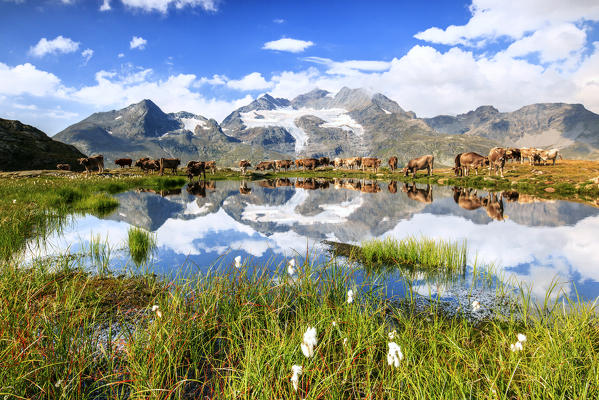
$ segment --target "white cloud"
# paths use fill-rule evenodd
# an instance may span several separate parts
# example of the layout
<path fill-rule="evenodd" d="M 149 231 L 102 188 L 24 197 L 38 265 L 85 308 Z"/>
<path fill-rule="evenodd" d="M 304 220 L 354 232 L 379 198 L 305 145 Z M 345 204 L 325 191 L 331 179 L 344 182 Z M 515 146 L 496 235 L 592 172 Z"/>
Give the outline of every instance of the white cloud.
<path fill-rule="evenodd" d="M 45 71 L 39 70 L 33 65 L 29 63 L 18 65 L 14 67 L 10 67 L 6 64 L 0 63 L 0 94 L 4 94 L 10 96 L 27 94 L 35 96 L 52 96 L 63 92 L 60 79 L 55 75 Z"/>
<path fill-rule="evenodd" d="M 318 64 L 326 65 L 330 69 L 326 70 L 328 74 L 349 74 L 355 71 L 385 71 L 389 69 L 392 62 L 365 60 L 352 60 L 340 62 L 336 62 L 328 58 L 316 57 L 306 57 L 304 60 Z"/>
<path fill-rule="evenodd" d="M 281 18 L 277 18 L 273 19 L 273 22 L 277 24 L 282 24 L 286 22 L 286 20 Z"/>
<path fill-rule="evenodd" d="M 116 56 L 119 58 L 123 58 L 125 56 L 124 53 L 120 53 Z"/>
<path fill-rule="evenodd" d="M 55 39 L 51 40 L 47 40 L 46 38 L 42 38 L 36 45 L 30 48 L 29 53 L 30 54 L 36 57 L 42 57 L 47 54 L 68 53 L 75 52 L 79 46 L 79 42 L 74 41 L 69 38 L 66 38 L 59 34 Z"/>
<path fill-rule="evenodd" d="M 111 10 L 110 1 L 111 0 L 103 0 L 103 2 L 99 9 L 101 11 L 107 11 Z"/>
<path fill-rule="evenodd" d="M 267 89 L 272 87 L 272 83 L 266 81 L 262 75 L 256 71 L 245 76 L 239 80 L 230 80 L 227 82 L 227 86 L 234 89 L 245 91 L 256 90 L 260 90 Z"/>
<path fill-rule="evenodd" d="M 177 9 L 182 9 L 186 7 L 193 7 L 191 8 L 199 7 L 207 11 L 217 11 L 218 0 L 121 0 L 124 5 L 133 9 L 140 9 L 149 12 L 159 12 L 165 14 L 168 12 L 169 7 L 173 6 Z"/>
<path fill-rule="evenodd" d="M 477 45 L 503 36 L 515 39 L 521 39 L 526 33 L 538 30 L 553 24 L 572 23 L 585 20 L 590 21 L 599 21 L 599 2 L 592 0 L 573 0 L 569 1 L 557 0 L 527 0 L 515 1 L 493 0 L 473 0 L 470 10 L 473 15 L 465 25 L 451 25 L 444 29 L 433 27 L 415 35 L 416 38 L 430 42 L 451 45 Z"/>
<path fill-rule="evenodd" d="M 141 37 L 133 36 L 130 42 L 130 49 L 138 49 L 142 50 L 144 49 L 146 44 L 147 44 L 147 40 Z"/>
<path fill-rule="evenodd" d="M 88 48 L 89 49 L 85 49 L 81 54 L 84 59 L 84 64 L 87 64 L 92 57 L 94 53 L 94 51 L 93 50 Z"/>
<path fill-rule="evenodd" d="M 296 39 L 288 38 L 281 38 L 281 39 L 273 41 L 266 42 L 263 47 L 263 49 L 292 52 L 293 53 L 297 53 L 302 52 L 309 47 L 313 46 L 315 44 L 311 41 L 305 41 Z"/>
<path fill-rule="evenodd" d="M 197 82 L 196 86 L 198 87 L 204 84 L 217 85 L 225 85 L 229 79 L 224 75 L 213 74 L 212 78 L 203 77 Z"/>

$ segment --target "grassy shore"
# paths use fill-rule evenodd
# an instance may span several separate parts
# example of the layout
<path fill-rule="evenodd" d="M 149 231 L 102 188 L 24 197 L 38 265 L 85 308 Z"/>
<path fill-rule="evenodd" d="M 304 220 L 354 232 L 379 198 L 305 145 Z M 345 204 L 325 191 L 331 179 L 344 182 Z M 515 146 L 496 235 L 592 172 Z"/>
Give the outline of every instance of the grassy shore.
<path fill-rule="evenodd" d="M 0 277 L 0 394 L 15 398 L 51 399 L 144 398 L 156 399 L 209 398 L 269 399 L 278 398 L 333 399 L 360 398 L 429 399 L 433 398 L 530 399 L 549 398 L 590 399 L 599 397 L 599 324 L 594 307 L 573 302 L 567 310 L 560 306 L 525 314 L 526 297 L 515 301 L 512 314 L 474 322 L 466 316 L 475 312 L 473 308 L 454 316 L 446 315 L 433 300 L 425 310 L 417 309 L 411 300 L 385 299 L 384 288 L 364 290 L 352 281 L 352 271 L 337 266 L 334 260 L 319 266 L 302 265 L 291 278 L 282 267 L 275 279 L 260 267 L 248 276 L 245 266 L 225 270 L 218 274 L 171 281 L 145 275 L 111 276 L 98 277 L 73 266 L 68 260 L 59 258 L 50 265 L 40 264 L 28 269 L 14 263 L 2 263 Z M 291 381 L 293 365 L 302 366 L 296 393 Z M 401 354 L 389 354 L 391 341 L 400 347 Z M 313 339 L 303 336 L 312 326 L 317 332 Z M 300 348 L 303 341 L 311 342 L 313 352 Z M 520 341 L 521 350 L 510 350 Z M 518 334 L 526 335 L 526 341 L 519 340 Z"/>

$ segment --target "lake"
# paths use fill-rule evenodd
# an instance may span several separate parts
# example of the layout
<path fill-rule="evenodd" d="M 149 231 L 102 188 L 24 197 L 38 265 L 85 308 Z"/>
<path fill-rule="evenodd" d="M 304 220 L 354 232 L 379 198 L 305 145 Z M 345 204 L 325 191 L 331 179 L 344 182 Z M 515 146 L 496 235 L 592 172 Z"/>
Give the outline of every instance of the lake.
<path fill-rule="evenodd" d="M 599 295 L 599 254 L 594 247 L 599 231 L 599 209 L 568 201 L 548 201 L 515 192 L 497 193 L 447 187 L 357 180 L 279 179 L 271 181 L 217 181 L 162 193 L 140 190 L 117 194 L 120 205 L 113 213 L 102 218 L 89 215 L 73 216 L 61 231 L 50 235 L 44 245 L 29 244 L 28 257 L 78 252 L 89 247 L 93 237 L 98 237 L 111 248 L 111 263 L 115 268 L 134 267 L 125 248 L 130 226 L 141 227 L 155 234 L 157 246 L 149 265 L 156 272 L 169 275 L 194 272 L 202 273 L 231 266 L 235 257 L 240 256 L 246 266 L 264 265 L 283 270 L 288 259 L 295 258 L 300 265 L 307 253 L 313 263 L 326 259 L 328 247 L 323 240 L 355 244 L 373 238 L 421 236 L 467 242 L 470 260 L 478 259 L 478 263 L 493 263 L 502 277 L 510 277 L 529 286 L 533 295 L 541 299 L 556 280 L 563 293 L 591 302 Z M 457 283 L 418 277 L 412 283 L 414 290 L 424 295 L 432 294 L 447 299 L 458 298 L 471 289 L 467 279 Z M 395 274 L 389 273 L 375 281 L 387 285 L 390 295 L 405 293 L 405 283 Z M 365 275 L 357 274 L 358 281 L 364 281 Z"/>

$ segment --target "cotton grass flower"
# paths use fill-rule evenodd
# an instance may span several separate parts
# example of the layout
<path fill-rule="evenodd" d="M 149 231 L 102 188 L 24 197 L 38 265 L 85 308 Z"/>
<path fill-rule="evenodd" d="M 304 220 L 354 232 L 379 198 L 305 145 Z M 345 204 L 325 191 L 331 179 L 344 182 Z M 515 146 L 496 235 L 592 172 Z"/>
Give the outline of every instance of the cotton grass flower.
<path fill-rule="evenodd" d="M 241 266 L 241 256 L 236 256 L 234 259 L 235 263 L 234 265 L 238 270 Z"/>
<path fill-rule="evenodd" d="M 303 354 L 307 358 L 313 357 L 314 352 L 314 348 L 317 344 L 317 332 L 315 327 L 309 327 L 303 336 L 303 341 L 300 346 Z"/>
<path fill-rule="evenodd" d="M 522 343 L 520 342 L 516 342 L 515 344 L 511 344 L 510 347 L 511 351 L 513 352 L 522 351 L 523 349 Z"/>
<path fill-rule="evenodd" d="M 295 260 L 293 259 L 288 261 L 287 271 L 289 275 L 294 275 L 295 273 Z"/>
<path fill-rule="evenodd" d="M 526 335 L 520 333 L 518 334 L 517 335 L 518 341 L 522 343 L 526 342 L 527 338 Z"/>
<path fill-rule="evenodd" d="M 158 318 L 160 318 L 162 317 L 162 313 L 158 305 L 153 305 L 152 309 L 150 310 L 155 313 Z"/>
<path fill-rule="evenodd" d="M 347 303 L 350 304 L 353 302 L 354 298 L 354 292 L 351 288 L 347 293 Z"/>
<path fill-rule="evenodd" d="M 397 331 L 396 330 L 392 330 L 394 331 L 388 333 L 389 341 L 390 339 L 392 341 L 398 337 Z"/>
<path fill-rule="evenodd" d="M 302 374 L 303 370 L 302 366 L 298 365 L 293 365 L 292 368 L 292 376 L 290 380 L 292 384 L 295 391 L 297 392 L 299 384 L 299 376 Z"/>
<path fill-rule="evenodd" d="M 397 343 L 393 342 L 389 342 L 388 344 L 389 350 L 387 356 L 388 365 L 391 366 L 395 366 L 393 367 L 398 368 L 400 364 L 400 362 L 404 357 L 400 347 Z"/>
<path fill-rule="evenodd" d="M 336 321 L 332 321 L 332 326 L 334 327 L 338 326 L 337 325 Z"/>
<path fill-rule="evenodd" d="M 480 303 L 476 300 L 472 302 L 471 306 L 473 311 L 475 312 L 479 311 L 481 307 Z"/>

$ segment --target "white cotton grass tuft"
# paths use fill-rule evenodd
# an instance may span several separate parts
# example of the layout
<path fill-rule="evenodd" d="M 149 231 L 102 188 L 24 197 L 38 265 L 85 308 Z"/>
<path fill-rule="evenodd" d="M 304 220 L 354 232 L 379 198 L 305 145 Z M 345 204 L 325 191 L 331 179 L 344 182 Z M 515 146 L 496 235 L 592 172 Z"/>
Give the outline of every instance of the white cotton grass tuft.
<path fill-rule="evenodd" d="M 526 342 L 527 339 L 526 335 L 525 335 L 521 333 L 518 334 L 517 335 L 518 341 L 522 343 Z"/>
<path fill-rule="evenodd" d="M 389 350 L 387 356 L 388 365 L 391 366 L 395 366 L 393 367 L 398 368 L 400 364 L 400 362 L 404 357 L 400 347 L 397 343 L 393 342 L 389 342 L 388 344 Z"/>
<path fill-rule="evenodd" d="M 479 302 L 476 300 L 472 302 L 471 306 L 473 311 L 475 312 L 479 310 L 480 310 L 481 306 Z"/>
<path fill-rule="evenodd" d="M 153 305 L 151 311 L 155 313 L 158 318 L 160 318 L 162 317 L 162 313 L 158 305 Z"/>
<path fill-rule="evenodd" d="M 332 321 L 332 326 L 334 327 L 338 326 L 337 325 L 336 321 Z"/>
<path fill-rule="evenodd" d="M 293 259 L 288 261 L 287 271 L 289 275 L 294 275 L 295 273 L 295 260 Z"/>
<path fill-rule="evenodd" d="M 239 269 L 241 266 L 241 256 L 236 256 L 234 259 L 235 263 L 235 267 Z"/>
<path fill-rule="evenodd" d="M 292 384 L 295 391 L 297 392 L 299 384 L 299 376 L 302 374 L 303 370 L 302 366 L 298 365 L 293 365 L 292 368 L 292 376 L 290 380 Z"/>
<path fill-rule="evenodd" d="M 347 293 L 347 303 L 350 304 L 353 302 L 354 298 L 354 291 L 351 289 L 349 289 Z"/>
<path fill-rule="evenodd" d="M 511 351 L 513 352 L 522 351 L 523 349 L 522 343 L 520 342 L 516 342 L 515 344 L 511 344 L 510 347 Z"/>
<path fill-rule="evenodd" d="M 397 331 L 395 330 L 392 331 L 388 333 L 389 340 L 393 341 L 394 340 L 398 337 Z"/>
<path fill-rule="evenodd" d="M 315 327 L 309 327 L 306 331 L 303 336 L 303 340 L 300 347 L 301 347 L 302 352 L 306 358 L 312 357 L 314 353 L 314 348 L 317 344 L 317 332 Z"/>

